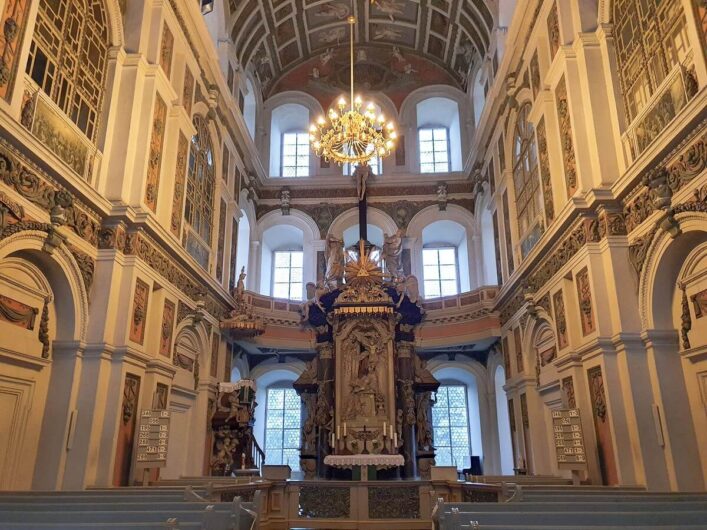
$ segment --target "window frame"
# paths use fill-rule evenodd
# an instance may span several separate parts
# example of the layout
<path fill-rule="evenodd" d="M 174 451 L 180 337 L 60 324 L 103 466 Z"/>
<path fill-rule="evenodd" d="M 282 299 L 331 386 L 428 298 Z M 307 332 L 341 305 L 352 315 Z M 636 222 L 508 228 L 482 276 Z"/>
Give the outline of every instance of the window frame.
<path fill-rule="evenodd" d="M 303 178 L 311 176 L 311 156 L 309 144 L 309 133 L 305 130 L 293 129 L 281 133 L 280 142 L 280 178 Z M 293 166 L 285 166 L 285 137 L 289 135 L 296 135 L 295 146 L 295 160 L 299 157 L 300 142 L 299 141 L 300 136 L 304 136 L 306 139 L 305 151 L 308 156 L 306 170 L 306 174 L 299 174 L 299 169 L 305 167 L 297 165 Z M 285 167 L 296 169 L 294 175 L 285 175 Z"/>
<path fill-rule="evenodd" d="M 430 300 L 439 299 L 452 296 L 458 296 L 461 291 L 459 265 L 458 255 L 459 251 L 457 246 L 450 244 L 431 244 L 422 248 L 422 277 L 424 293 L 424 300 Z M 426 250 L 433 250 L 438 251 L 445 249 L 454 249 L 455 280 L 456 292 L 450 295 L 443 295 L 442 290 L 441 265 L 439 261 L 439 253 L 437 253 L 437 267 L 440 278 L 429 280 L 438 282 L 440 295 L 432 297 L 428 295 L 426 284 L 428 280 L 425 276 L 425 267 L 424 254 Z"/>
<path fill-rule="evenodd" d="M 450 465 L 456 465 L 458 470 L 463 469 L 464 462 L 455 462 L 453 454 L 454 445 L 452 441 L 451 422 L 452 417 L 450 413 L 449 403 L 447 400 L 446 412 L 449 425 L 445 426 L 435 426 L 434 413 L 432 413 L 431 422 L 432 424 L 434 445 L 437 450 L 443 447 L 449 447 L 451 460 Z M 466 435 L 468 451 L 468 458 L 472 456 L 472 451 L 471 426 L 469 414 L 469 407 L 468 386 L 463 382 L 455 380 L 441 380 L 439 388 L 458 387 L 463 388 L 466 417 Z M 448 430 L 449 438 L 449 445 L 441 445 L 435 431 L 440 428 Z M 437 407 L 437 395 L 439 389 L 435 394 L 435 402 L 432 408 Z"/>
<path fill-rule="evenodd" d="M 518 112 L 513 133 L 512 170 L 514 201 L 519 243 L 521 250 L 521 255 L 524 259 L 534 246 L 537 240 L 528 247 L 525 242 L 530 241 L 530 237 L 538 227 L 541 234 L 544 229 L 543 220 L 542 196 L 537 141 L 535 127 L 528 119 L 531 107 L 531 103 L 524 103 Z M 518 186 L 518 171 L 522 171 L 522 186 Z M 532 206 L 536 212 L 530 217 L 526 216 Z M 523 229 L 520 223 L 527 220 L 527 226 Z M 524 201 L 521 209 L 519 199 L 522 195 Z M 535 162 L 531 168 L 531 161 Z"/>
<path fill-rule="evenodd" d="M 281 409 L 283 422 L 283 428 L 268 428 L 268 417 L 270 410 L 270 390 L 279 390 L 296 392 L 288 382 L 280 382 L 268 386 L 265 390 L 265 411 L 263 437 L 263 446 L 267 460 L 268 454 L 273 454 L 272 451 L 278 451 L 278 449 L 268 449 L 268 430 L 277 430 L 282 432 L 281 444 L 279 449 L 281 465 L 290 465 L 293 470 L 299 471 L 299 453 L 302 443 L 302 437 L 301 433 L 302 427 L 302 406 L 301 399 L 297 395 L 299 406 L 298 412 L 299 418 L 299 424 L 297 428 L 285 428 L 285 421 L 286 411 L 291 409 L 287 409 L 285 405 L 285 397 L 283 394 L 283 408 Z M 295 447 L 285 446 L 284 439 L 286 430 L 298 432 L 299 436 L 297 446 Z M 284 459 L 284 451 L 287 449 L 295 449 L 299 452 L 296 461 L 291 464 L 287 461 L 283 463 Z"/>
<path fill-rule="evenodd" d="M 447 173 L 451 172 L 451 160 L 450 137 L 450 132 L 449 127 L 442 125 L 428 125 L 430 124 L 417 128 L 417 138 L 418 168 L 421 174 L 430 174 Z M 421 157 L 420 132 L 424 130 L 428 130 L 432 131 L 432 152 L 433 160 L 432 165 L 435 171 L 423 171 Z M 445 170 L 438 170 L 437 167 L 438 162 L 435 159 L 435 148 L 434 131 L 437 130 L 445 130 L 445 139 L 447 158 Z"/>
<path fill-rule="evenodd" d="M 303 249 L 296 248 L 292 249 L 288 248 L 281 248 L 273 251 L 272 252 L 271 289 L 272 298 L 296 301 L 302 301 L 304 292 L 304 253 Z M 286 253 L 290 254 L 288 269 L 288 298 L 275 297 L 275 283 L 284 284 L 284 282 L 275 282 L 275 272 L 278 267 L 276 265 L 276 255 L 279 253 Z M 299 298 L 291 298 L 292 278 L 292 263 L 291 255 L 296 252 L 302 254 L 302 264 L 301 268 L 302 272 L 301 290 L 302 296 Z"/>

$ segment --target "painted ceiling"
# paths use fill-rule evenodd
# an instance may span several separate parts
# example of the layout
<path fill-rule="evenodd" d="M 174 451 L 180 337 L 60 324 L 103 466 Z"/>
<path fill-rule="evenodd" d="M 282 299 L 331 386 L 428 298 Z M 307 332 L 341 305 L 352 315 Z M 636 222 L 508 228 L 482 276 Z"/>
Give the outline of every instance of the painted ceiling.
<path fill-rule="evenodd" d="M 349 14 L 355 16 L 356 74 L 371 91 L 383 88 L 409 91 L 423 77 L 426 84 L 437 82 L 462 87 L 469 72 L 485 54 L 489 46 L 493 17 L 485 0 L 229 0 L 230 17 L 228 27 L 242 65 L 252 64 L 266 97 L 296 84 L 301 90 L 303 79 L 312 92 L 329 89 L 338 91 L 348 80 L 340 79 L 339 70 L 348 65 Z"/>

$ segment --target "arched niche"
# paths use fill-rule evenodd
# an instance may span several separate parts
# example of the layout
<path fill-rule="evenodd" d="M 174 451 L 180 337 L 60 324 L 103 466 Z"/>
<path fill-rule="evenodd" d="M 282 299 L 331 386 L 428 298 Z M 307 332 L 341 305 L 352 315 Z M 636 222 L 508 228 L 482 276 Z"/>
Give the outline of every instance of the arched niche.
<path fill-rule="evenodd" d="M 440 212 L 436 205 L 430 206 L 420 211 L 413 217 L 408 225 L 406 234 L 411 243 L 411 264 L 412 274 L 418 278 L 424 295 L 424 272 L 422 264 L 423 246 L 438 243 L 453 244 L 457 249 L 457 267 L 459 271 L 459 283 L 460 293 L 475 289 L 480 285 L 479 274 L 479 254 L 474 248 L 474 216 L 467 210 L 455 204 L 448 204 L 446 210 Z"/>
<path fill-rule="evenodd" d="M 398 228 L 395 222 L 388 214 L 376 208 L 369 207 L 367 210 L 368 226 L 368 238 L 370 242 L 382 247 L 384 234 L 390 235 L 396 232 Z M 346 246 L 357 243 L 359 238 L 358 212 L 358 208 L 352 208 L 340 214 L 331 224 L 328 233 L 333 235 L 339 238 L 343 238 Z"/>
<path fill-rule="evenodd" d="M 294 91 L 280 92 L 264 101 L 262 116 L 258 121 L 266 132 L 262 140 L 258 137 L 261 160 L 268 162 L 267 173 L 270 177 L 281 177 L 281 150 L 282 134 L 295 131 L 308 132 L 310 124 L 318 116 L 323 114 L 323 109 L 317 100 L 312 96 L 303 92 Z M 319 165 L 318 160 L 309 152 L 309 176 L 315 176 L 318 172 Z"/>
<path fill-rule="evenodd" d="M 319 229 L 313 219 L 302 211 L 293 209 L 289 215 L 284 215 L 278 210 L 269 212 L 258 221 L 258 239 L 260 243 L 259 262 L 257 267 L 259 292 L 266 295 L 271 295 L 272 269 L 272 252 L 279 250 L 296 250 L 301 249 L 303 253 L 303 284 L 315 281 L 316 269 L 315 271 L 316 255 L 313 242 L 319 239 Z"/>
<path fill-rule="evenodd" d="M 405 150 L 408 155 L 406 162 L 409 172 L 420 172 L 420 166 L 418 136 L 418 131 L 421 127 L 430 126 L 439 126 L 449 128 L 450 164 L 449 171 L 462 171 L 464 162 L 462 146 L 469 145 L 473 131 L 473 111 L 468 104 L 468 100 L 465 93 L 453 87 L 445 85 L 430 85 L 411 92 L 402 103 L 400 109 L 400 134 L 405 136 Z"/>
<path fill-rule="evenodd" d="M 488 396 L 488 375 L 484 366 L 476 361 L 449 361 L 438 357 L 430 360 L 427 366 L 434 377 L 443 384 L 461 384 L 466 386 L 471 450 L 472 455 L 480 457 L 485 467 L 485 448 L 491 444 L 491 432 L 495 426 L 495 420 L 490 414 Z"/>
<path fill-rule="evenodd" d="M 291 387 L 292 383 L 301 375 L 305 368 L 305 363 L 301 361 L 297 361 L 285 363 L 278 363 L 276 359 L 270 359 L 259 364 L 251 370 L 249 378 L 255 380 L 256 384 L 256 401 L 258 405 L 255 410 L 255 419 L 253 433 L 257 441 L 263 449 L 265 446 L 265 429 L 266 417 L 267 389 L 274 386 L 287 387 Z"/>

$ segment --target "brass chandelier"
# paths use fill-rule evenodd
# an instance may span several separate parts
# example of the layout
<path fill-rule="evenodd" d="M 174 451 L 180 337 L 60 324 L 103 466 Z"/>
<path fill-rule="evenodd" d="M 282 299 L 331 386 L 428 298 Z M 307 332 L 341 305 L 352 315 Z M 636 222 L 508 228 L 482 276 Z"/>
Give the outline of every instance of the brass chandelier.
<path fill-rule="evenodd" d="M 347 18 L 350 26 L 350 102 L 349 111 L 344 110 L 349 104 L 343 96 L 337 101 L 338 113 L 333 107 L 329 111 L 327 117 L 321 116 L 310 126 L 309 135 L 310 144 L 316 155 L 328 161 L 332 160 L 339 164 L 366 164 L 375 157 L 387 157 L 395 147 L 397 136 L 394 123 L 387 120 L 382 113 L 376 115 L 374 103 L 369 102 L 364 111 L 361 96 L 354 97 L 354 31 L 355 17 L 351 16 Z"/>

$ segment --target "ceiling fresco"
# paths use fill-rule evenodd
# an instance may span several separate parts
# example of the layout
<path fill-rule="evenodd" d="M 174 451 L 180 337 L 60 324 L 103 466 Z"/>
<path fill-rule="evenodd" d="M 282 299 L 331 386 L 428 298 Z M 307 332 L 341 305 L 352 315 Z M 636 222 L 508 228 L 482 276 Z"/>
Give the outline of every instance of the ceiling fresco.
<path fill-rule="evenodd" d="M 349 82 L 338 72 L 348 65 L 348 16 L 352 14 L 358 19 L 354 30 L 357 51 L 356 74 L 372 91 L 384 86 L 391 91 L 408 91 L 418 85 L 436 82 L 462 87 L 469 72 L 485 54 L 489 45 L 493 17 L 485 0 L 303 0 L 229 0 L 230 15 L 228 28 L 242 65 L 252 64 L 266 96 L 294 85 L 301 89 L 303 81 L 312 92 L 340 92 Z"/>

